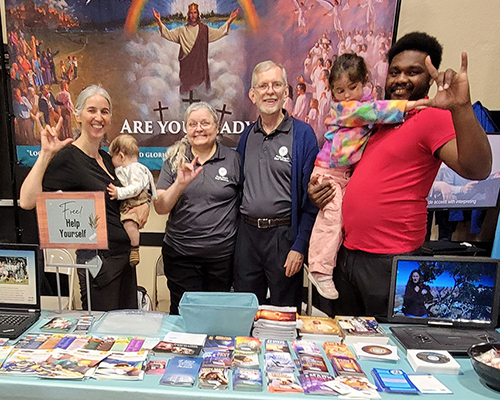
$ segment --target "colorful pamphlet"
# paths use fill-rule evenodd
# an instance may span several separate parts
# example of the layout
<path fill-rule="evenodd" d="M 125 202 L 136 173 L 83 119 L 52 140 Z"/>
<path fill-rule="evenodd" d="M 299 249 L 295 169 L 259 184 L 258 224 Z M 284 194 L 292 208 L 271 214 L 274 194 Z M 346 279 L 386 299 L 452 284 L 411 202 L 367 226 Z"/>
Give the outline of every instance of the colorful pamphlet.
<path fill-rule="evenodd" d="M 330 360 L 336 375 L 338 376 L 342 376 L 346 375 L 351 376 L 365 376 L 365 374 L 360 366 L 356 360 L 352 358 L 336 357 L 331 357 Z"/>
<path fill-rule="evenodd" d="M 141 351 L 137 352 L 125 352 L 113 353 L 100 362 L 94 373 L 93 377 L 97 379 L 107 379 L 130 380 L 142 380 L 144 376 L 144 367 L 148 353 L 147 351 Z"/>
<path fill-rule="evenodd" d="M 336 316 L 335 320 L 340 330 L 344 344 L 351 344 L 363 341 L 364 342 L 379 344 L 387 344 L 389 338 L 382 328 L 373 317 Z"/>
<path fill-rule="evenodd" d="M 170 342 L 160 341 L 152 350 L 156 353 L 167 353 L 176 354 L 193 357 L 196 357 L 200 355 L 202 348 L 202 346 L 190 344 L 178 344 Z"/>
<path fill-rule="evenodd" d="M 54 349 L 60 349 L 65 350 L 76 340 L 76 336 L 70 335 L 65 335 L 54 347 Z"/>
<path fill-rule="evenodd" d="M 326 342 L 322 345 L 329 360 L 332 357 L 341 357 L 356 358 L 353 352 L 349 349 L 347 345 L 339 343 L 331 342 Z"/>
<path fill-rule="evenodd" d="M 267 372 L 267 390 L 270 392 L 276 392 L 283 393 L 290 392 L 299 393 L 303 392 L 301 385 L 297 382 L 294 374 L 286 372 Z"/>
<path fill-rule="evenodd" d="M 49 336 L 47 340 L 41 344 L 38 348 L 39 350 L 43 350 L 45 349 L 47 350 L 55 348 L 55 347 L 63 337 L 63 335 L 56 335 L 58 334 Z"/>
<path fill-rule="evenodd" d="M 247 368 L 259 368 L 259 355 L 256 353 L 243 352 L 235 350 L 233 354 L 232 367 L 234 368 L 238 367 Z"/>
<path fill-rule="evenodd" d="M 287 341 L 284 340 L 268 339 L 265 342 L 265 348 L 267 352 L 285 352 L 290 353 L 290 349 L 288 345 Z"/>
<path fill-rule="evenodd" d="M 102 339 L 101 343 L 97 346 L 96 350 L 101 351 L 110 351 L 113 346 L 115 342 L 115 338 L 113 337 L 106 337 Z"/>
<path fill-rule="evenodd" d="M 101 351 L 80 349 L 71 351 L 65 350 L 54 350 L 46 361 L 41 364 L 37 372 L 39 377 L 54 379 L 69 379 L 80 380 L 93 375 L 94 370 L 98 363 L 108 356 L 109 352 Z"/>
<path fill-rule="evenodd" d="M 228 368 L 212 367 L 201 367 L 199 374 L 198 386 L 201 388 L 205 388 L 218 390 L 227 389 L 228 385 Z"/>
<path fill-rule="evenodd" d="M 3 363 L 8 357 L 13 350 L 14 352 L 14 346 L 1 346 L 0 349 L 0 368 L 3 364 Z"/>
<path fill-rule="evenodd" d="M 331 388 L 344 398 L 354 398 L 377 399 L 381 398 L 377 391 L 377 386 L 373 384 L 364 376 L 351 376 L 347 375 L 345 376 L 338 376 L 332 381 L 325 382 L 326 386 Z"/>
<path fill-rule="evenodd" d="M 128 337 L 117 337 L 113 345 L 110 350 L 110 351 L 115 352 L 124 352 L 128 345 L 130 340 Z"/>
<path fill-rule="evenodd" d="M 321 351 L 317 345 L 312 341 L 300 340 L 296 340 L 292 342 L 292 347 L 295 352 L 298 355 L 303 354 L 316 355 L 320 355 L 321 357 Z"/>
<path fill-rule="evenodd" d="M 94 337 L 90 337 L 87 343 L 84 347 L 85 350 L 96 350 L 102 342 L 103 340 L 99 338 Z"/>
<path fill-rule="evenodd" d="M 169 361 L 165 369 L 165 372 L 160 380 L 160 384 L 172 386 L 193 386 L 195 382 L 202 362 L 202 358 L 198 357 L 189 358 L 176 356 Z"/>
<path fill-rule="evenodd" d="M 23 339 L 18 342 L 15 346 L 17 348 L 36 350 L 37 349 L 47 340 L 49 336 L 47 335 L 37 335 L 31 334 L 33 335 L 28 335 Z"/>
<path fill-rule="evenodd" d="M 229 350 L 215 350 L 209 351 L 205 350 L 203 357 L 202 367 L 231 367 L 232 363 L 232 352 Z"/>
<path fill-rule="evenodd" d="M 50 356 L 54 350 L 14 349 L 8 356 L 3 363 L 0 369 L 0 374 L 29 375 L 37 375 L 41 364 L 45 362 Z"/>
<path fill-rule="evenodd" d="M 317 373 L 309 372 L 311 373 L 300 374 L 298 377 L 300 383 L 303 389 L 305 394 L 328 395 L 336 395 L 337 393 L 335 390 L 325 384 L 326 382 L 330 382 L 334 379 L 331 375 L 323 373 Z"/>
<path fill-rule="evenodd" d="M 336 322 L 330 317 L 299 316 L 302 323 L 302 328 L 299 329 L 300 336 L 305 340 L 322 341 L 335 342 L 340 343 L 342 336 Z"/>
<path fill-rule="evenodd" d="M 125 350 L 125 352 L 136 352 L 140 351 L 145 340 L 145 338 L 132 338 L 129 342 Z"/>
<path fill-rule="evenodd" d="M 152 360 L 147 363 L 145 370 L 146 375 L 163 375 L 165 371 L 166 367 L 166 360 Z"/>
<path fill-rule="evenodd" d="M 293 372 L 295 369 L 295 364 L 291 357 L 290 353 L 282 352 L 265 352 L 265 371 L 289 372 Z"/>
<path fill-rule="evenodd" d="M 301 365 L 301 369 L 304 373 L 307 372 L 320 372 L 327 373 L 328 369 L 326 364 L 322 357 L 317 355 L 302 354 L 298 356 Z"/>
<path fill-rule="evenodd" d="M 208 336 L 204 346 L 205 350 L 219 349 L 223 349 L 234 350 L 234 339 L 233 337 L 221 336 Z"/>
<path fill-rule="evenodd" d="M 76 325 L 77 320 L 73 318 L 54 317 L 47 323 L 39 329 L 44 332 L 59 333 L 69 333 Z"/>
<path fill-rule="evenodd" d="M 250 337 L 239 336 L 235 338 L 235 350 L 244 352 L 259 353 L 260 353 L 261 349 L 261 342 L 258 338 Z"/>
<path fill-rule="evenodd" d="M 260 369 L 236 368 L 233 372 L 233 390 L 244 391 L 250 391 L 254 392 L 258 391 L 262 391 L 263 380 L 262 377 L 262 373 Z"/>
<path fill-rule="evenodd" d="M 67 348 L 67 350 L 74 350 L 83 349 L 87 344 L 90 339 L 90 336 L 86 336 L 82 335 L 83 336 L 77 336 Z"/>

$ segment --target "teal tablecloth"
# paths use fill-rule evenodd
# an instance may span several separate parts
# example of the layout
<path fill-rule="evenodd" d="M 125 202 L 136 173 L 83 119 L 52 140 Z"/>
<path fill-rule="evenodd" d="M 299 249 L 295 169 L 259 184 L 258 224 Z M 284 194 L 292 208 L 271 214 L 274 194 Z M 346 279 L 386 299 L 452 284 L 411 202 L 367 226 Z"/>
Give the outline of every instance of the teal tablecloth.
<path fill-rule="evenodd" d="M 19 400 L 35 399 L 52 400 L 155 400 L 173 399 L 178 400 L 211 399 L 229 399 L 233 400 L 256 399 L 264 399 L 268 400 L 302 398 L 325 398 L 321 396 L 315 396 L 300 394 L 282 394 L 270 393 L 266 391 L 255 393 L 238 392 L 231 389 L 223 391 L 214 391 L 206 389 L 192 388 L 176 388 L 159 385 L 159 375 L 146 375 L 144 381 L 119 381 L 90 379 L 85 381 L 48 380 L 32 377 L 0 376 L 0 399 Z M 481 381 L 474 371 L 468 358 L 456 358 L 461 366 L 461 373 L 457 375 L 435 375 L 440 381 L 453 391 L 453 395 L 421 395 L 427 400 L 459 400 L 473 400 L 500 399 L 500 393 L 489 388 Z M 388 368 L 400 368 L 409 373 L 413 372 L 405 357 L 405 352 L 399 346 L 399 353 L 401 360 L 397 363 L 359 361 L 362 367 L 373 382 L 370 372 L 373 367 Z M 161 336 L 171 330 L 179 331 L 183 329 L 183 323 L 181 318 L 177 316 L 169 316 L 164 318 Z M 381 393 L 382 399 L 400 400 L 409 398 L 408 395 L 389 394 Z M 29 331 L 34 332 L 48 320 L 43 319 Z M 391 335 L 391 342 L 397 344 L 395 340 Z M 385 331 L 389 332 L 388 326 L 384 326 Z"/>

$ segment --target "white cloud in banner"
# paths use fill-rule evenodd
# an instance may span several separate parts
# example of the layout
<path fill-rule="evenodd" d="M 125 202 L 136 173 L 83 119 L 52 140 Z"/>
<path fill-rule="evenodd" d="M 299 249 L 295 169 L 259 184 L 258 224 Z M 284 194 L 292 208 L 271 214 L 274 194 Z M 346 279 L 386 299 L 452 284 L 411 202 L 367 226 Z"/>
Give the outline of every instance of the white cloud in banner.
<path fill-rule="evenodd" d="M 158 107 L 158 101 L 170 108 L 164 112 L 164 120 L 182 120 L 184 112 L 188 104 L 181 101 L 189 96 L 179 94 L 179 63 L 178 59 L 179 45 L 165 40 L 156 32 L 145 32 L 140 36 L 129 42 L 126 46 L 126 50 L 131 61 L 129 69 L 125 75 L 126 81 L 134 95 L 131 99 L 132 104 L 139 110 L 141 119 L 155 121 L 159 120 L 159 113 L 152 110 Z M 247 68 L 245 60 L 243 29 L 230 31 L 228 36 L 209 44 L 209 69 L 212 86 L 210 92 L 206 92 L 203 85 L 193 91 L 196 98 L 206 101 L 216 108 L 221 108 L 225 103 L 233 115 L 240 116 L 244 114 L 244 98 L 247 94 L 247 89 L 243 81 Z M 226 116 L 225 119 L 234 119 Z"/>
<path fill-rule="evenodd" d="M 202 14 L 211 12 L 212 11 L 217 12 L 217 0 L 197 0 L 193 1 L 198 4 L 200 13 Z M 191 0 L 173 0 L 171 7 L 171 15 L 179 12 L 186 16 L 188 7 L 188 5 L 194 2 Z"/>

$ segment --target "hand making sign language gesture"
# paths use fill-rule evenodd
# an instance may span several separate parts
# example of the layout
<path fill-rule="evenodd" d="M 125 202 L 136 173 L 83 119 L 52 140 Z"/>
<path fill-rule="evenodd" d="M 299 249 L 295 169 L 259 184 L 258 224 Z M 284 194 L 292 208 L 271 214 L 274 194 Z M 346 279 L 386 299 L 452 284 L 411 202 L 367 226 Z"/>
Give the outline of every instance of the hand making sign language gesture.
<path fill-rule="evenodd" d="M 432 79 L 437 84 L 437 92 L 434 98 L 430 99 L 420 99 L 415 102 L 415 107 L 420 107 L 424 106 L 445 109 L 452 111 L 459 107 L 470 106 L 471 102 L 470 97 L 469 83 L 467 73 L 468 61 L 466 52 L 461 53 L 461 66 L 458 72 L 448 68 L 445 72 L 439 72 L 432 64 L 430 56 L 426 56 L 425 64 Z"/>
<path fill-rule="evenodd" d="M 479 180 L 487 178 L 491 170 L 492 162 L 491 149 L 486 134 L 477 119 L 471 104 L 469 83 L 467 71 L 468 65 L 467 55 L 465 51 L 461 55 L 461 66 L 458 72 L 448 68 L 445 72 L 440 72 L 432 65 L 429 55 L 425 60 L 425 64 L 432 79 L 437 85 L 436 95 L 431 99 L 421 99 L 416 101 L 416 107 L 425 106 L 446 109 L 451 112 L 456 138 L 448 142 L 436 151 L 436 155 L 452 169 L 466 179 Z"/>
<path fill-rule="evenodd" d="M 71 137 L 64 140 L 59 140 L 59 136 L 63 123 L 63 117 L 59 118 L 57 125 L 54 127 L 47 125 L 43 127 L 38 115 L 35 120 L 40 130 L 41 150 L 37 159 L 32 169 L 21 186 L 20 195 L 20 204 L 23 209 L 33 209 L 36 204 L 36 194 L 42 192 L 42 178 L 47 167 L 54 156 L 64 147 L 74 141 Z"/>

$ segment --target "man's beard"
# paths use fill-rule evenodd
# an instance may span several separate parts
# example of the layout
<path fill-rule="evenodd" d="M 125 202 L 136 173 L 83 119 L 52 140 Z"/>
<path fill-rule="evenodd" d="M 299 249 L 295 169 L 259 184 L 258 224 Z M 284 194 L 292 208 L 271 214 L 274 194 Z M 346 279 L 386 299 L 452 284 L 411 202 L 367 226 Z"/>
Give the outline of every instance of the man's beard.
<path fill-rule="evenodd" d="M 389 90 L 386 90 L 385 97 L 386 100 L 418 100 L 426 97 L 429 90 L 429 86 L 416 86 L 411 83 L 406 83 L 404 84 L 395 84 L 390 87 Z M 401 96 L 394 93 L 399 90 L 403 90 L 404 91 Z"/>

